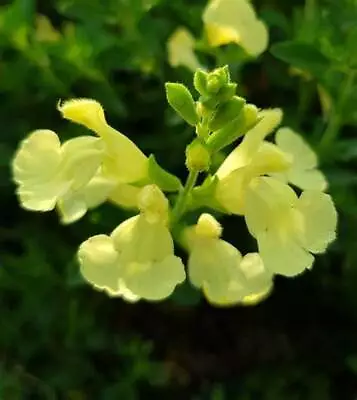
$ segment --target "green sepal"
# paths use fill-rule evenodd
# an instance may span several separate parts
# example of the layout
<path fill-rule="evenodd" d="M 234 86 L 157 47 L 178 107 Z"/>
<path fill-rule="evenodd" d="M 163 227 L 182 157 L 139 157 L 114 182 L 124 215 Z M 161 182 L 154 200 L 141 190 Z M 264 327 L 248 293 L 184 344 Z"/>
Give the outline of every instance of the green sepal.
<path fill-rule="evenodd" d="M 193 126 L 197 124 L 199 119 L 197 114 L 195 102 L 190 92 L 183 84 L 169 82 L 165 84 L 167 100 L 171 107 L 188 123 Z"/>
<path fill-rule="evenodd" d="M 219 104 L 223 104 L 231 99 L 235 96 L 236 90 L 237 85 L 234 83 L 230 83 L 220 89 L 218 93 L 214 94 L 204 94 L 200 96 L 199 100 L 202 104 L 206 108 L 211 111 L 214 111 Z"/>
<path fill-rule="evenodd" d="M 193 79 L 194 86 L 197 92 L 201 95 L 206 95 L 207 93 L 207 89 L 208 73 L 200 69 L 197 69 L 194 75 L 194 81 Z"/>
<path fill-rule="evenodd" d="M 161 167 L 157 162 L 154 155 L 152 153 L 148 160 L 148 173 L 150 182 L 155 184 L 160 187 L 163 191 L 170 192 L 174 192 L 178 191 L 182 189 L 182 185 L 180 180 L 174 175 L 168 172 Z"/>
<path fill-rule="evenodd" d="M 240 113 L 237 118 L 236 118 L 222 128 L 212 133 L 210 137 L 208 138 L 207 143 L 208 147 L 210 148 L 212 152 L 216 152 L 222 149 L 227 146 L 246 133 L 245 129 L 245 117 L 243 113 Z"/>
<path fill-rule="evenodd" d="M 211 112 L 213 112 L 219 103 L 219 102 L 216 96 L 205 95 L 201 95 L 203 96 L 200 96 L 199 101 L 205 108 Z"/>
<path fill-rule="evenodd" d="M 191 193 L 189 204 L 188 208 L 192 211 L 198 208 L 204 207 L 208 207 L 219 212 L 227 214 L 230 213 L 223 207 L 222 207 L 216 199 L 215 194 L 216 189 L 218 182 L 218 177 L 214 175 L 212 176 L 208 176 L 205 180 L 201 186 L 195 187 Z"/>
<path fill-rule="evenodd" d="M 220 103 L 221 103 L 225 102 L 229 100 L 236 94 L 237 84 L 235 83 L 228 83 L 227 85 L 222 88 L 221 89 L 217 94 L 217 98 Z"/>
<path fill-rule="evenodd" d="M 233 98 L 226 102 L 219 105 L 212 118 L 209 122 L 209 127 L 210 131 L 216 131 L 222 128 L 227 125 L 233 120 L 238 117 L 244 106 L 246 102 L 242 97 L 234 96 Z"/>
<path fill-rule="evenodd" d="M 212 133 L 208 139 L 207 144 L 211 152 L 216 152 L 222 149 L 232 143 L 237 139 L 246 134 L 250 130 L 262 119 L 258 117 L 258 109 L 254 105 L 250 104 L 245 104 L 242 109 L 237 118 L 232 121 L 222 128 Z"/>
<path fill-rule="evenodd" d="M 230 82 L 230 77 L 229 68 L 227 64 L 226 66 L 217 68 L 210 73 L 208 75 L 207 86 L 207 92 L 213 95 L 217 94 L 221 89 L 226 87 Z"/>

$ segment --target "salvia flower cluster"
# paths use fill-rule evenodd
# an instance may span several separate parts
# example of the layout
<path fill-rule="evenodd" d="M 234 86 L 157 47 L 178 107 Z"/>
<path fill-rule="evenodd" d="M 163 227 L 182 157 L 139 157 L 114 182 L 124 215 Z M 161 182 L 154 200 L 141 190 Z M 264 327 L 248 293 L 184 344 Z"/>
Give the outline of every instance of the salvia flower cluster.
<path fill-rule="evenodd" d="M 194 76 L 194 86 L 199 95 L 197 101 L 183 84 L 166 83 L 166 93 L 169 104 L 197 133 L 186 149 L 186 165 L 189 172 L 185 185 L 176 177 L 162 168 L 151 154 L 149 158 L 127 137 L 113 128 L 107 123 L 102 106 L 93 99 L 73 99 L 59 104 L 58 109 L 65 119 L 83 126 L 95 134 L 75 138 L 62 143 L 56 133 L 50 130 L 33 131 L 20 145 L 13 160 L 13 174 L 20 203 L 26 209 L 37 211 L 49 211 L 56 208 L 63 223 L 78 221 L 88 210 L 108 201 L 122 207 L 133 209 L 135 215 L 120 224 L 110 233 L 97 234 L 79 245 L 78 256 L 82 277 L 96 289 L 105 291 L 109 296 L 118 296 L 129 302 L 135 302 L 141 299 L 155 301 L 167 298 L 187 277 L 192 285 L 202 290 L 207 300 L 214 305 L 254 304 L 268 295 L 272 289 L 274 275 L 293 277 L 312 267 L 315 254 L 322 253 L 335 238 L 337 215 L 332 198 L 326 193 L 327 181 L 318 167 L 316 154 L 297 133 L 286 127 L 279 128 L 283 115 L 280 109 L 261 110 L 236 95 L 236 84 L 231 82 L 227 66 L 210 72 L 197 70 Z M 222 238 L 223 228 L 213 215 L 229 214 L 244 217 L 249 232 L 257 241 L 257 252 L 242 255 L 239 250 Z M 211 164 L 212 157 L 233 143 L 239 143 L 217 169 Z M 174 251 L 174 240 L 187 251 L 187 269 Z M 185 215 L 188 211 L 198 216 L 194 226 L 185 225 Z M 197 178 L 201 173 L 206 175 L 201 184 L 197 186 Z M 276 130 L 274 141 L 265 140 Z M 164 193 L 171 193 L 170 202 Z M 212 212 L 199 213 L 203 208 Z"/>

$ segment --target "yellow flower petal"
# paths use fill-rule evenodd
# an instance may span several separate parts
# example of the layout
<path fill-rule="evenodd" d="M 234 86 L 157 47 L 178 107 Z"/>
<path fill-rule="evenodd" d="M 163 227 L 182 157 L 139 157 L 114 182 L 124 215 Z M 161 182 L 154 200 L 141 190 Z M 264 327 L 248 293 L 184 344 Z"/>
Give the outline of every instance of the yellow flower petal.
<path fill-rule="evenodd" d="M 271 232 L 263 232 L 258 234 L 257 239 L 259 247 L 259 252 L 263 260 L 266 269 L 272 273 L 279 274 L 290 277 L 295 276 L 312 267 L 314 257 L 300 246 L 292 237 L 287 236 L 283 237 L 270 231 Z"/>
<path fill-rule="evenodd" d="M 140 192 L 138 198 L 138 207 L 141 212 L 141 215 L 146 218 L 149 223 L 153 223 L 160 222 L 166 223 L 168 219 L 168 214 L 169 204 L 167 199 L 158 186 L 154 185 L 145 185 Z"/>
<path fill-rule="evenodd" d="M 242 271 L 246 281 L 245 282 L 246 287 L 248 288 L 250 293 L 254 293 L 254 294 L 267 292 L 272 286 L 272 273 L 267 270 L 259 253 L 247 253 L 243 258 L 240 264 L 240 270 Z"/>
<path fill-rule="evenodd" d="M 119 287 L 118 291 L 114 292 L 109 292 L 110 295 L 117 297 L 121 297 L 128 302 L 133 303 L 134 303 L 140 300 L 140 296 L 137 296 L 139 295 L 133 293 L 132 291 L 128 289 L 123 279 L 119 279 Z"/>
<path fill-rule="evenodd" d="M 124 278 L 126 286 L 131 290 L 142 298 L 153 301 L 161 300 L 171 295 L 177 284 L 184 282 L 185 276 L 184 268 L 180 258 L 173 255 L 170 255 L 161 261 L 154 262 L 140 263 L 133 262 L 125 265 Z"/>
<path fill-rule="evenodd" d="M 206 24 L 205 28 L 207 37 L 209 44 L 213 47 L 217 47 L 231 43 L 235 43 L 240 44 L 240 37 L 238 32 L 234 28 L 222 26 L 213 23 L 211 24 Z"/>
<path fill-rule="evenodd" d="M 67 179 L 71 181 L 71 186 L 74 190 L 79 189 L 88 183 L 94 176 L 99 169 L 102 162 L 103 154 L 103 144 L 100 139 L 89 136 L 84 136 L 71 139 L 65 142 L 62 146 L 61 150 L 62 154 L 61 167 L 61 174 Z"/>
<path fill-rule="evenodd" d="M 291 166 L 292 160 L 291 162 L 292 157 L 288 154 L 279 149 L 279 147 L 264 140 L 256 154 L 252 159 L 251 164 L 251 168 L 258 174 L 267 174 L 276 172 L 287 171 Z"/>
<path fill-rule="evenodd" d="M 249 184 L 251 180 L 254 176 L 252 169 L 248 167 L 242 167 L 230 173 L 229 175 L 218 181 L 215 192 L 215 196 L 219 204 L 220 204 L 229 212 L 233 214 L 242 215 L 244 214 L 245 207 L 246 193 Z"/>
<path fill-rule="evenodd" d="M 106 121 L 105 117 L 104 110 L 100 103 L 95 100 L 91 99 L 84 98 L 75 99 L 67 100 L 62 103 L 58 103 L 58 109 L 61 113 L 63 118 L 67 119 L 78 124 L 80 124 L 97 133 L 106 125 Z"/>
<path fill-rule="evenodd" d="M 99 174 L 97 174 L 91 179 L 87 185 L 78 190 L 71 190 L 64 196 L 58 200 L 58 209 L 62 223 L 67 224 L 75 222 L 85 215 L 88 209 L 94 208 L 105 202 L 109 197 L 117 183 L 105 178 Z"/>
<path fill-rule="evenodd" d="M 327 189 L 328 185 L 325 175 L 321 171 L 317 169 L 307 170 L 298 170 L 293 168 L 285 174 L 287 181 L 296 186 L 304 190 L 317 190 L 322 192 Z"/>
<path fill-rule="evenodd" d="M 188 265 L 189 276 L 191 281 L 196 287 L 201 288 L 204 283 L 214 292 L 219 293 L 223 293 L 227 290 L 228 284 L 232 277 L 232 273 L 238 272 L 238 267 L 242 257 L 239 251 L 229 243 L 222 240 L 205 238 L 206 240 L 198 241 L 191 252 Z"/>
<path fill-rule="evenodd" d="M 303 139 L 302 137 L 291 129 L 286 127 L 279 129 L 276 133 L 275 140 L 278 146 L 284 151 L 292 155 L 294 159 L 294 167 L 298 169 L 311 169 L 317 167 L 317 157 L 314 152 Z"/>
<path fill-rule="evenodd" d="M 337 221 L 337 214 L 330 196 L 318 191 L 305 191 L 298 200 L 294 191 L 286 184 L 269 177 L 262 177 L 255 179 L 249 187 L 247 193 L 245 215 L 246 222 L 249 230 L 258 242 L 259 251 L 265 267 L 272 273 L 281 274 L 287 276 L 294 276 L 301 273 L 306 269 L 311 268 L 314 258 L 308 251 L 315 253 L 323 252 L 330 242 L 334 240 Z"/>
<path fill-rule="evenodd" d="M 37 130 L 30 134 L 21 144 L 15 155 L 12 165 L 13 174 L 15 182 L 19 185 L 17 191 L 21 204 L 24 208 L 39 211 L 48 211 L 54 208 L 58 197 L 68 190 L 70 184 L 64 180 L 61 174 L 61 153 L 60 142 L 57 136 L 53 131 L 47 130 Z"/>
<path fill-rule="evenodd" d="M 259 176 L 277 171 L 284 171 L 288 170 L 291 164 L 291 157 L 282 151 L 275 145 L 264 141 L 264 138 L 281 122 L 282 114 L 280 109 L 273 109 L 260 112 L 260 120 L 257 125 L 250 130 L 245 136 L 242 142 L 226 159 L 216 173 L 217 177 L 219 178 L 215 193 L 216 199 L 228 212 L 240 215 L 244 214 L 244 210 L 246 191 L 252 179 Z"/>
<path fill-rule="evenodd" d="M 265 24 L 261 21 L 256 21 L 246 26 L 246 29 L 242 30 L 241 37 L 241 45 L 245 50 L 249 54 L 253 56 L 258 56 L 267 50 L 269 41 L 269 36 L 267 28 Z"/>
<path fill-rule="evenodd" d="M 195 39 L 187 29 L 183 28 L 178 28 L 171 36 L 168 41 L 167 45 L 168 53 L 168 60 L 170 65 L 174 67 L 184 66 L 193 71 L 199 68 L 202 68 L 199 61 L 194 52 L 195 43 Z"/>
<path fill-rule="evenodd" d="M 197 287 L 202 289 L 208 301 L 213 304 L 222 305 L 237 304 L 240 300 L 247 292 L 244 283 L 244 278 L 239 266 L 242 258 L 240 252 L 233 246 L 227 242 L 219 239 L 207 239 L 197 242 L 193 248 L 189 258 L 188 265 L 189 276 L 191 283 Z"/>
<path fill-rule="evenodd" d="M 138 208 L 138 198 L 140 191 L 141 193 L 142 188 L 127 184 L 118 184 L 115 188 L 110 194 L 109 201 L 113 202 L 121 207 L 130 208 Z"/>
<path fill-rule="evenodd" d="M 218 305 L 230 305 L 237 304 L 243 296 L 248 293 L 246 288 L 244 287 L 245 279 L 243 274 L 239 267 L 242 257 L 239 251 L 229 243 L 219 239 L 221 232 L 221 227 L 212 215 L 202 213 L 195 227 L 195 234 L 186 238 L 190 241 L 189 246 L 190 251 L 188 263 L 188 271 L 190 280 L 193 285 L 203 290 L 205 296 L 210 303 Z"/>
<path fill-rule="evenodd" d="M 260 303 L 268 297 L 272 291 L 273 287 L 273 285 L 269 286 L 271 287 L 266 288 L 266 290 L 259 293 L 257 293 L 251 294 L 246 296 L 242 299 L 241 304 L 245 306 L 252 306 L 256 305 Z"/>
<path fill-rule="evenodd" d="M 249 186 L 246 196 L 245 211 L 245 217 L 248 229 L 252 236 L 256 237 L 262 232 L 272 229 L 282 231 L 288 229 L 292 219 L 291 210 L 297 204 L 298 198 L 294 191 L 286 184 L 269 177 L 260 177 L 254 179 Z"/>
<path fill-rule="evenodd" d="M 81 245 L 78 252 L 78 258 L 80 263 L 82 276 L 96 288 L 105 290 L 111 294 L 119 291 L 119 280 L 121 277 L 121 267 L 119 259 L 112 240 L 108 235 L 98 235 L 90 238 Z"/>
<path fill-rule="evenodd" d="M 54 180 L 54 181 L 47 183 L 36 185 L 32 184 L 24 185 L 20 185 L 16 192 L 19 197 L 20 202 L 23 208 L 31 210 L 36 211 L 49 211 L 54 209 L 58 198 L 68 191 L 70 184 L 69 182 L 64 182 L 60 180 Z"/>
<path fill-rule="evenodd" d="M 218 238 L 220 237 L 222 232 L 222 228 L 218 221 L 211 215 L 207 213 L 203 213 L 199 218 L 197 223 L 195 227 L 195 234 L 200 237 L 209 238 Z"/>
<path fill-rule="evenodd" d="M 233 246 L 220 238 L 221 229 L 212 233 L 209 228 L 207 233 L 206 225 L 208 224 L 210 228 L 218 224 L 214 217 L 208 214 L 202 214 L 194 230 L 194 234 L 186 236 L 189 252 L 188 268 L 189 278 L 192 284 L 198 288 L 202 289 L 205 296 L 210 303 L 219 306 L 229 306 L 239 304 L 248 296 L 266 291 L 272 286 L 272 274 L 266 269 L 260 256 L 257 252 L 248 254 L 242 258 L 241 253 Z"/>
<path fill-rule="evenodd" d="M 121 183 L 133 183 L 145 179 L 148 174 L 148 159 L 134 143 L 127 137 L 107 124 L 104 113 L 103 107 L 97 101 L 90 99 L 72 99 L 64 102 L 57 107 L 61 113 L 63 117 L 73 122 L 83 125 L 89 129 L 93 130 L 97 135 L 103 139 L 105 146 L 103 160 L 103 169 L 105 174 Z"/>
<path fill-rule="evenodd" d="M 336 237 L 337 213 L 333 202 L 331 196 L 317 191 L 306 191 L 301 194 L 298 203 L 297 208 L 302 214 L 304 218 L 304 228 L 300 236 L 301 243 L 306 249 L 314 253 L 320 253 L 325 251 L 327 247 Z"/>
<path fill-rule="evenodd" d="M 123 267 L 123 279 L 128 289 L 143 298 L 149 300 L 160 300 L 170 295 L 177 284 L 181 283 L 185 277 L 184 267 L 180 258 L 174 256 L 174 250 L 173 241 L 170 233 L 166 226 L 161 222 L 149 223 L 145 217 L 141 215 L 131 218 L 125 221 L 114 230 L 111 236 Z"/>
<path fill-rule="evenodd" d="M 232 42 L 237 43 L 243 47 L 247 53 L 254 56 L 258 56 L 267 48 L 268 42 L 268 32 L 266 26 L 262 22 L 257 19 L 255 12 L 251 4 L 248 0 L 210 0 L 203 14 L 203 19 L 205 26 L 208 40 L 211 46 L 218 46 Z"/>
<path fill-rule="evenodd" d="M 323 173 L 317 169 L 317 156 L 301 136 L 289 128 L 282 128 L 277 131 L 275 140 L 277 144 L 283 151 L 292 156 L 292 166 L 282 175 L 276 177 L 291 183 L 304 190 L 318 190 L 323 191 L 327 189 L 327 181 Z"/>
<path fill-rule="evenodd" d="M 257 117 L 261 119 L 253 128 L 246 133 L 241 144 L 236 147 L 236 149 L 231 152 L 215 174 L 221 179 L 223 178 L 233 171 L 249 164 L 258 151 L 263 141 L 280 123 L 282 119 L 282 113 L 281 109 L 268 109 L 260 111 Z"/>
<path fill-rule="evenodd" d="M 75 196 L 75 194 L 71 196 L 65 196 L 59 199 L 57 203 L 57 209 L 59 213 L 61 222 L 64 224 L 69 224 L 74 222 L 78 220 L 83 217 L 86 213 L 88 209 L 83 199 L 80 195 Z"/>
<path fill-rule="evenodd" d="M 53 178 L 57 174 L 61 160 L 60 143 L 59 139 L 55 132 L 48 130 L 36 130 L 29 135 L 26 139 L 21 142 L 20 146 L 15 155 L 13 162 L 13 174 L 15 182 L 19 184 L 28 184 L 33 183 L 39 184 Z"/>
<path fill-rule="evenodd" d="M 139 215 L 128 219 L 121 224 L 112 232 L 111 236 L 113 239 L 117 250 L 121 255 L 121 259 L 127 262 L 147 263 L 154 260 L 161 261 L 171 254 L 173 254 L 174 249 L 172 237 L 167 227 L 162 223 L 149 223 L 143 216 Z"/>

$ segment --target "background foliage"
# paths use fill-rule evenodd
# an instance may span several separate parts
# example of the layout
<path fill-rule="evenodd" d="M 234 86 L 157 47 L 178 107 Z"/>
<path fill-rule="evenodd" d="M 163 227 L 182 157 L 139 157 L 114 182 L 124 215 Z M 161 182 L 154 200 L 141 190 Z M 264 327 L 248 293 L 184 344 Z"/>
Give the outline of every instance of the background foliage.
<path fill-rule="evenodd" d="M 198 53 L 201 61 L 210 67 L 229 62 L 234 80 L 238 80 L 240 93 L 261 107 L 284 107 L 284 123 L 300 131 L 318 151 L 340 214 L 339 238 L 326 255 L 319 257 L 312 271 L 296 279 L 277 279 L 273 295 L 259 306 L 216 309 L 209 306 L 188 285 L 178 289 L 170 300 L 162 303 L 129 305 L 96 292 L 82 282 L 74 256 L 78 244 L 93 234 L 109 231 L 125 217 L 123 212 L 108 205 L 94 211 L 78 223 L 65 227 L 59 225 L 56 215 L 26 212 L 19 208 L 9 170 L 9 163 L 18 143 L 29 131 L 39 128 L 54 129 L 64 138 L 78 134 L 82 130 L 61 120 L 55 106 L 58 99 L 77 96 L 97 98 L 105 107 L 111 123 L 137 142 L 146 153 L 155 153 L 161 165 L 184 178 L 184 149 L 192 133 L 167 107 L 164 90 L 165 80 L 190 82 L 192 74 L 183 68 L 173 69 L 167 64 L 166 41 L 175 28 L 183 24 L 199 38 L 202 31 L 201 16 L 205 0 L 56 0 L 50 1 L 16 0 L 0 7 L 0 111 L 1 131 L 0 154 L 1 223 L 0 230 L 0 399 L 130 399 L 163 398 L 262 400 L 299 399 L 355 399 L 357 395 L 357 253 L 356 242 L 357 204 L 356 74 L 357 0 L 292 0 L 255 0 L 259 15 L 270 26 L 271 48 L 257 60 L 246 60 L 235 45 L 210 53 Z M 224 221 L 225 237 L 245 252 L 254 248 L 241 219 L 226 217 Z"/>

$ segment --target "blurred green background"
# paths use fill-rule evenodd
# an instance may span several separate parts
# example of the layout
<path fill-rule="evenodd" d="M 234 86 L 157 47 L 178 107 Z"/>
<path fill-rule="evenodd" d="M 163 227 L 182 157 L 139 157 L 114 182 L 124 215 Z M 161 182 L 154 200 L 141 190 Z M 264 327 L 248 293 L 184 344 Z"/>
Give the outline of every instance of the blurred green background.
<path fill-rule="evenodd" d="M 0 205 L 0 399 L 145 399 L 330 400 L 355 400 L 357 396 L 357 119 L 355 71 L 357 67 L 357 0 L 258 0 L 254 2 L 259 16 L 270 28 L 270 48 L 256 60 L 248 60 L 236 46 L 197 52 L 201 62 L 211 68 L 228 62 L 241 94 L 260 107 L 283 107 L 285 112 L 284 123 L 301 132 L 318 152 L 340 215 L 338 239 L 324 256 L 318 256 L 313 270 L 295 279 L 276 279 L 275 290 L 265 302 L 254 307 L 214 308 L 206 304 L 198 292 L 183 284 L 168 301 L 156 304 L 142 303 L 131 305 L 93 290 L 81 280 L 75 258 L 77 246 L 91 235 L 110 231 L 128 215 L 110 205 L 103 205 L 72 226 L 60 226 L 56 215 L 27 212 L 19 207 L 8 166 L 18 144 L 32 129 L 43 128 L 53 129 L 64 139 L 81 133 L 85 130 L 61 120 L 56 108 L 57 99 L 92 96 L 103 104 L 111 124 L 129 136 L 148 154 L 154 153 L 162 166 L 184 179 L 184 150 L 194 133 L 167 107 L 164 90 L 165 81 L 181 81 L 192 86 L 192 72 L 182 67 L 173 69 L 167 62 L 166 41 L 177 27 L 185 25 L 198 39 L 202 34 L 202 14 L 206 0 L 16 0 L 0 7 Z M 226 237 L 244 253 L 256 248 L 240 218 L 226 217 L 222 219 Z"/>

